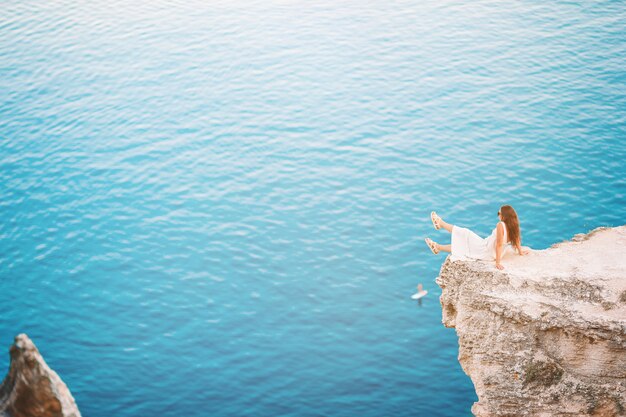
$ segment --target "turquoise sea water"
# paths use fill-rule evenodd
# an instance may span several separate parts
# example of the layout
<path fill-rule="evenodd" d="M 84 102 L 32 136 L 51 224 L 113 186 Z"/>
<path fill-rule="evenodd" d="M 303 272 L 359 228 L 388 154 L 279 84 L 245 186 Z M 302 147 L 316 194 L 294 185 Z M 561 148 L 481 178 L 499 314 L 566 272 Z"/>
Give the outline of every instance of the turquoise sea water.
<path fill-rule="evenodd" d="M 233 1 L 210 2 L 26 1 L 3 2 L 0 21 L 0 349 L 8 349 L 15 334 L 26 331 L 72 391 L 84 416 L 468 416 L 475 396 L 472 384 L 458 365 L 456 332 L 443 328 L 435 278 L 444 258 L 432 256 L 422 241 L 427 235 L 446 244 L 450 236 L 432 230 L 428 214 L 435 209 L 447 220 L 486 235 L 494 228 L 500 204 L 513 204 L 521 218 L 524 243 L 539 249 L 597 227 L 626 224 L 626 14 L 623 2 L 451 1 Z M 430 292 L 421 305 L 409 299 L 419 281 Z M 7 351 L 0 356 L 0 374 L 10 363 Z"/>

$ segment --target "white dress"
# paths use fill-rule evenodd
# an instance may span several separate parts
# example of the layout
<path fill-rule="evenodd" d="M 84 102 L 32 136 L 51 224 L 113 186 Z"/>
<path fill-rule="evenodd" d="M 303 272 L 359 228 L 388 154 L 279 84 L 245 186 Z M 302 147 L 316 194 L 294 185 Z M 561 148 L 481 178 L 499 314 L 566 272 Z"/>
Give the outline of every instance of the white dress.
<path fill-rule="evenodd" d="M 453 226 L 452 230 L 451 247 L 451 261 L 472 259 L 483 260 L 495 260 L 496 256 L 497 225 L 489 237 L 484 239 L 480 237 L 472 231 L 464 227 Z M 509 242 L 504 245 L 503 255 L 512 248 Z M 504 242 L 507 242 L 507 230 L 504 222 L 500 222 L 504 227 Z"/>

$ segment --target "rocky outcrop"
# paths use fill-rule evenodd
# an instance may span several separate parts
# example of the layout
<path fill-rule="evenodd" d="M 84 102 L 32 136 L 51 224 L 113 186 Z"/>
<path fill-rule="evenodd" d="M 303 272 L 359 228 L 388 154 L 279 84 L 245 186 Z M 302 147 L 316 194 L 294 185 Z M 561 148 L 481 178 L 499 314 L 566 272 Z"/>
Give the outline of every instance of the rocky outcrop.
<path fill-rule="evenodd" d="M 504 271 L 497 270 L 492 262 L 445 261 L 436 282 L 442 287 L 441 301 L 444 326 L 456 329 L 459 340 L 459 362 L 473 382 L 478 398 L 471 411 L 478 417 L 516 416 L 626 416 L 626 225 L 615 228 L 601 228 L 545 250 L 533 251 L 527 256 L 510 255 L 503 259 Z"/>
<path fill-rule="evenodd" d="M 80 413 L 68 388 L 54 371 L 50 369 L 31 340 L 24 333 L 15 337 L 15 342 L 10 349 L 11 362 L 9 372 L 0 387 L 0 417 L 81 417 Z"/>

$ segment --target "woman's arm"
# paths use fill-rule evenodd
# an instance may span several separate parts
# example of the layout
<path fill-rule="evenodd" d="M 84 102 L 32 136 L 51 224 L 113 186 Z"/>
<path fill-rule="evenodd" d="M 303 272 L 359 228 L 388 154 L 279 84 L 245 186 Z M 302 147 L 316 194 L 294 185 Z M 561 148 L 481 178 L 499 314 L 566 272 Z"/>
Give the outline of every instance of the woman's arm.
<path fill-rule="evenodd" d="M 502 223 L 498 223 L 496 229 L 496 264 L 496 268 L 501 270 L 505 268 L 500 264 L 500 262 L 503 250 L 504 230 Z"/>
<path fill-rule="evenodd" d="M 526 247 L 522 247 L 520 244 L 516 245 L 517 250 L 520 256 L 527 255 L 530 253 L 530 248 Z"/>

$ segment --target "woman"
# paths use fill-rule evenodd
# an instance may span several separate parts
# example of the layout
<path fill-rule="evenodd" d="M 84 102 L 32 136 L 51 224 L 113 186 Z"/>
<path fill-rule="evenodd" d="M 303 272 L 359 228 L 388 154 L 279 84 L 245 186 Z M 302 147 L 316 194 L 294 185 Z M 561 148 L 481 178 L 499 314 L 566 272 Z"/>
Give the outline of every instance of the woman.
<path fill-rule="evenodd" d="M 512 248 L 516 249 L 520 256 L 529 254 L 529 249 L 521 246 L 521 236 L 518 217 L 514 209 L 508 205 L 503 205 L 498 213 L 500 220 L 489 237 L 483 239 L 469 229 L 456 226 L 445 222 L 433 211 L 431 215 L 431 220 L 436 230 L 443 228 L 452 234 L 450 245 L 441 245 L 428 238 L 424 239 L 432 252 L 437 255 L 440 251 L 451 252 L 453 260 L 463 260 L 469 258 L 481 260 L 495 260 L 496 266 L 499 270 L 505 269 L 500 262 L 503 255 Z"/>

